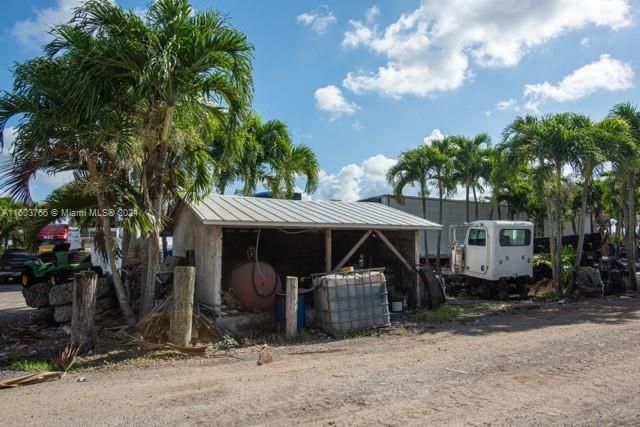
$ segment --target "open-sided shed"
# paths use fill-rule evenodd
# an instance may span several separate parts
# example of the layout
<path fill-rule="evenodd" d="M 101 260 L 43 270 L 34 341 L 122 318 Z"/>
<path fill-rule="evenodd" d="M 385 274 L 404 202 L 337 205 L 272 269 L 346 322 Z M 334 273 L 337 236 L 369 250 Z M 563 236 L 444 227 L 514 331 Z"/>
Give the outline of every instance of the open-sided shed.
<path fill-rule="evenodd" d="M 247 247 L 256 247 L 258 259 L 271 263 L 282 278 L 287 275 L 304 276 L 317 273 L 337 271 L 344 266 L 359 263 L 367 267 L 387 267 L 387 281 L 397 288 L 410 289 L 416 282 L 415 266 L 419 263 L 419 231 L 427 229 L 441 229 L 440 225 L 378 203 L 323 201 L 306 201 L 213 195 L 198 203 L 183 205 L 175 211 L 173 226 L 173 255 L 185 256 L 192 250 L 196 269 L 196 292 L 199 300 L 218 309 L 221 305 L 222 292 L 226 289 L 234 267 L 246 260 Z"/>

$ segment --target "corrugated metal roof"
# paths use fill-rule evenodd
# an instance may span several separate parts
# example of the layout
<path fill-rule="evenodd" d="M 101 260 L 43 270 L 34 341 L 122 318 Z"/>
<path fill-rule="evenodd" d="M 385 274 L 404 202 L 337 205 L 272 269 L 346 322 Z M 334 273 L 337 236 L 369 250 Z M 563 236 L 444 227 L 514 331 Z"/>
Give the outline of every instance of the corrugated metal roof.
<path fill-rule="evenodd" d="M 400 230 L 441 229 L 441 225 L 378 203 L 323 201 L 301 201 L 234 196 L 211 195 L 202 201 L 189 206 L 204 224 L 231 227 L 309 228 Z"/>

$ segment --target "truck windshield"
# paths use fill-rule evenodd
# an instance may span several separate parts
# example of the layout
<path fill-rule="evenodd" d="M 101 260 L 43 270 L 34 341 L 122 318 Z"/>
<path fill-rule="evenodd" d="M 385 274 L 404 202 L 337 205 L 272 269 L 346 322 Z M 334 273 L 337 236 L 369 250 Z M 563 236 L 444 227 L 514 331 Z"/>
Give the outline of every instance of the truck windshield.
<path fill-rule="evenodd" d="M 501 229 L 499 237 L 500 246 L 529 246 L 531 242 L 531 231 L 528 229 Z"/>
<path fill-rule="evenodd" d="M 486 229 L 471 228 L 469 232 L 468 245 L 473 246 L 486 246 Z"/>

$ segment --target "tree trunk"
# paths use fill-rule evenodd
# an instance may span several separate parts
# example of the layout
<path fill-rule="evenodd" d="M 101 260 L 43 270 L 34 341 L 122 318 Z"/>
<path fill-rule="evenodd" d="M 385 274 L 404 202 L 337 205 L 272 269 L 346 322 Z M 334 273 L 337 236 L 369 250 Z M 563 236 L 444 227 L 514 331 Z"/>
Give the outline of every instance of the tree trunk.
<path fill-rule="evenodd" d="M 466 221 L 467 223 L 470 222 L 470 203 L 469 190 L 469 186 L 466 186 Z"/>
<path fill-rule="evenodd" d="M 475 220 L 478 220 L 479 218 L 479 208 L 476 191 L 475 185 L 472 189 L 473 193 L 474 204 L 475 216 Z"/>
<path fill-rule="evenodd" d="M 443 196 L 442 183 L 439 183 L 439 223 L 442 224 L 443 218 Z M 441 240 L 442 230 L 438 230 L 437 245 L 436 259 L 437 271 L 440 271 L 440 255 Z"/>
<path fill-rule="evenodd" d="M 555 260 L 556 260 L 556 253 L 558 252 L 556 246 L 557 242 L 555 234 L 556 232 L 556 228 L 554 224 L 555 216 L 553 205 L 553 199 L 549 199 L 547 202 L 547 208 L 550 225 L 549 241 L 550 245 L 550 252 L 552 275 L 552 279 L 556 287 L 560 290 L 560 285 L 559 274 Z"/>
<path fill-rule="evenodd" d="M 629 279 L 629 286 L 630 290 L 637 290 L 636 269 L 636 261 L 635 226 L 636 219 L 635 204 L 635 175 L 632 171 L 627 173 L 626 198 L 627 216 L 625 238 L 625 249 L 627 254 L 627 258 Z"/>
<path fill-rule="evenodd" d="M 105 238 L 105 248 L 107 253 L 107 257 L 111 271 L 117 298 L 121 310 L 128 325 L 133 326 L 135 323 L 135 315 L 129 303 L 126 291 L 119 272 L 117 266 L 116 254 L 113 239 L 111 232 L 111 225 L 109 215 L 104 215 L 100 217 Z M 99 179 L 96 164 L 93 158 L 89 158 L 87 162 L 90 176 L 92 181 L 97 184 Z M 98 189 L 96 197 L 100 211 L 104 212 L 108 207 L 100 188 Z"/>
<path fill-rule="evenodd" d="M 426 199 L 426 183 L 421 183 L 421 187 L 422 209 L 423 217 L 426 221 L 427 218 Z M 424 239 L 425 261 L 428 266 L 429 264 L 428 241 L 428 232 L 425 228 L 424 233 Z M 415 260 L 418 261 L 420 260 Z"/>
<path fill-rule="evenodd" d="M 585 222 L 587 211 L 587 203 L 591 174 L 591 162 L 587 160 L 584 172 L 584 181 L 581 202 L 580 214 L 578 224 L 579 229 L 578 232 L 578 242 L 576 250 L 576 258 L 574 262 L 574 267 L 578 268 L 581 264 L 585 235 L 584 229 L 585 227 Z"/>
<path fill-rule="evenodd" d="M 155 279 L 158 271 L 160 260 L 160 255 L 159 240 L 162 227 L 162 218 L 164 199 L 164 178 L 168 154 L 169 142 L 175 107 L 172 105 L 167 107 L 164 115 L 160 139 L 158 146 L 158 157 L 156 170 L 154 175 L 155 181 L 155 185 L 151 209 L 153 220 L 153 227 L 149 234 L 149 238 L 146 277 L 142 284 L 141 295 L 141 301 L 139 317 L 142 318 L 152 310 L 155 298 Z"/>
<path fill-rule="evenodd" d="M 132 239 L 131 232 L 124 228 L 123 232 L 121 248 L 121 268 L 124 269 L 128 264 L 128 257 L 131 239 Z"/>
<path fill-rule="evenodd" d="M 557 267 L 559 283 L 559 288 L 562 292 L 564 288 L 564 279 L 562 269 L 562 261 L 561 257 L 562 251 L 563 217 L 562 213 L 561 184 L 562 170 L 560 169 L 556 171 L 556 217 L 555 224 L 557 228 L 556 235 L 557 242 L 556 243 L 556 260 L 555 260 Z"/>

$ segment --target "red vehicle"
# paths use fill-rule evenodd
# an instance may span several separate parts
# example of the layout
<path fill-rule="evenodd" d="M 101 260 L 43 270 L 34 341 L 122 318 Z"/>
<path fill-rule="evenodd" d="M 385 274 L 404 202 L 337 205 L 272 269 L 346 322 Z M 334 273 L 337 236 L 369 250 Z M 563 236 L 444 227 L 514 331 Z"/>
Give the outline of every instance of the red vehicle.
<path fill-rule="evenodd" d="M 36 238 L 38 245 L 38 254 L 46 253 L 52 251 L 56 244 L 68 243 L 69 237 L 69 224 L 59 224 L 53 223 L 46 226 L 38 233 Z"/>

